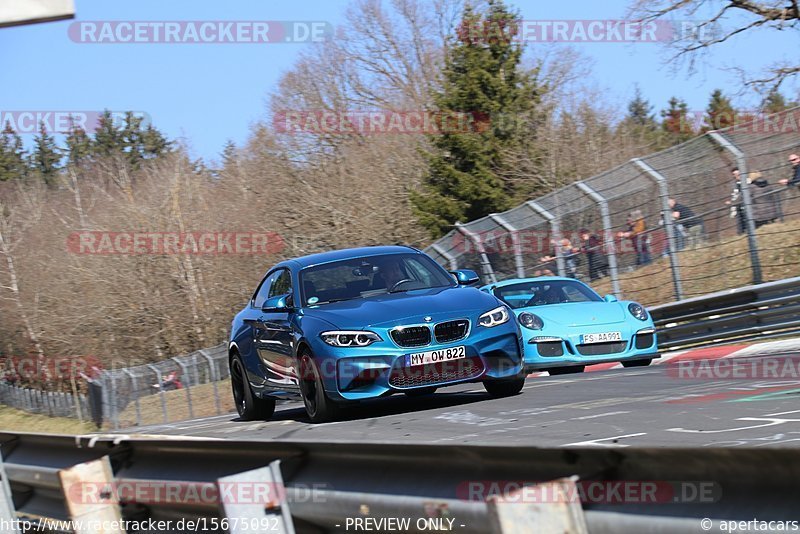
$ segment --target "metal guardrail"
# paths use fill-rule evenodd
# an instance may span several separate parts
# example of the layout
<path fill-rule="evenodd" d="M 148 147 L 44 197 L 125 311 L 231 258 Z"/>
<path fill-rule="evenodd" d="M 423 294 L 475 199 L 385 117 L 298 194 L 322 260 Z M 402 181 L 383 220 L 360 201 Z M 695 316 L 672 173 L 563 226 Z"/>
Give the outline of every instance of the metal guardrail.
<path fill-rule="evenodd" d="M 533 447 L 321 442 L 266 442 L 89 436 L 79 437 L 0 433 L 4 464 L 1 505 L 12 499 L 15 516 L 36 522 L 46 518 L 92 521 L 120 519 L 131 521 L 205 520 L 206 527 L 227 518 L 227 528 L 200 530 L 208 532 L 253 532 L 233 523 L 235 519 L 270 520 L 270 526 L 256 531 L 293 532 L 353 532 L 353 520 L 409 519 L 408 532 L 439 530 L 468 533 L 502 533 L 535 531 L 603 534 L 701 532 L 700 519 L 739 520 L 767 517 L 771 520 L 794 520 L 800 495 L 798 451 L 790 449 L 689 449 L 599 448 L 543 449 Z M 709 490 L 693 496 L 660 493 L 660 498 L 647 499 L 620 492 L 622 500 L 530 499 L 524 490 L 492 495 L 469 493 L 470 484 L 526 485 L 546 491 L 537 495 L 560 495 L 579 484 L 649 483 L 685 488 L 704 483 Z M 88 483 L 151 488 L 179 484 L 186 490 L 179 493 L 162 491 L 157 499 L 124 500 L 98 505 L 83 504 L 75 488 Z M 187 495 L 203 495 L 205 490 L 231 483 L 242 485 L 264 484 L 280 489 L 261 502 L 226 502 L 222 498 L 187 503 Z M 82 532 L 102 532 L 85 527 Z M 375 531 L 395 530 L 376 526 Z"/>
<path fill-rule="evenodd" d="M 657 328 L 660 349 L 670 350 L 684 347 L 731 342 L 741 342 L 792 335 L 800 333 L 800 276 L 783 280 L 738 288 L 649 308 Z"/>

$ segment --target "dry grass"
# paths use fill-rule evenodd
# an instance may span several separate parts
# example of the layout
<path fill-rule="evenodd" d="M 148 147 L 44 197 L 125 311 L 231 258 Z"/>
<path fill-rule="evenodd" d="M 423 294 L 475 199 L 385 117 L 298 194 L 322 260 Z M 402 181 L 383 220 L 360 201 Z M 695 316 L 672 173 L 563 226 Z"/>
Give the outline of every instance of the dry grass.
<path fill-rule="evenodd" d="M 164 392 L 163 396 L 167 411 L 167 422 L 173 422 L 230 413 L 235 411 L 231 390 L 230 380 L 224 380 L 216 383 L 220 407 L 218 413 L 214 393 L 214 384 L 210 383 L 188 388 L 191 396 L 192 406 L 192 414 L 189 413 L 187 398 L 187 389 L 183 389 Z M 164 423 L 161 394 L 146 396 L 139 401 L 140 421 L 137 426 L 137 415 L 135 403 L 131 403 L 120 416 L 119 423 L 120 428 Z"/>
<path fill-rule="evenodd" d="M 81 422 L 76 419 L 56 417 L 52 417 L 29 413 L 6 406 L 0 405 L 0 430 L 23 432 L 56 433 L 59 434 L 83 434 L 95 431 L 96 427 L 90 422 Z"/>
<path fill-rule="evenodd" d="M 752 284 L 752 273 L 747 236 L 736 236 L 709 243 L 695 250 L 685 250 L 677 254 L 684 298 Z M 800 220 L 766 225 L 757 230 L 757 238 L 764 282 L 800 276 Z M 655 305 L 674 301 L 674 289 L 668 257 L 663 257 L 649 265 L 631 272 L 625 272 L 620 274 L 620 285 L 625 298 L 639 301 L 646 305 Z M 612 291 L 610 278 L 604 278 L 591 285 L 603 295 Z"/>

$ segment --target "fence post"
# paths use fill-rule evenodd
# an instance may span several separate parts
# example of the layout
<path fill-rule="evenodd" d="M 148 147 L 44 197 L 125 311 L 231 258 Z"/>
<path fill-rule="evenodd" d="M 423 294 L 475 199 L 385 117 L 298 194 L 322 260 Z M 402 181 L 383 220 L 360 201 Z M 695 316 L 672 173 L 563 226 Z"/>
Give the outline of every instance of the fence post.
<path fill-rule="evenodd" d="M 554 250 L 556 257 L 557 267 L 559 276 L 566 277 L 565 261 L 560 249 L 561 234 L 560 223 L 559 219 L 546 210 L 536 202 L 531 200 L 526 203 L 532 210 L 547 220 L 551 228 L 552 238 L 556 243 Z"/>
<path fill-rule="evenodd" d="M 619 281 L 617 260 L 615 242 L 613 234 L 609 209 L 607 199 L 587 184 L 583 182 L 576 182 L 575 184 L 578 189 L 598 204 L 601 214 L 604 233 L 604 244 L 608 252 L 608 261 L 613 293 L 621 298 L 622 293 Z"/>
<path fill-rule="evenodd" d="M 524 278 L 525 274 L 524 259 L 522 253 L 522 248 L 519 239 L 518 230 L 504 219 L 501 214 L 490 214 L 489 217 L 508 232 L 511 237 L 514 253 L 516 272 L 517 277 Z"/>
<path fill-rule="evenodd" d="M 16 521 L 16 514 L 10 484 L 3 461 L 1 452 L 0 454 L 0 519 L 5 525 L 3 532 L 10 534 L 15 534 L 19 532 Z"/>
<path fill-rule="evenodd" d="M 673 223 L 672 211 L 669 205 L 669 192 L 666 178 L 641 159 L 636 158 L 631 161 L 644 171 L 646 175 L 656 182 L 658 186 L 662 212 L 662 218 L 667 235 L 668 249 L 669 259 L 673 277 L 675 300 L 682 300 L 682 286 L 680 278 L 680 272 L 675 243 L 675 231 Z"/>
<path fill-rule="evenodd" d="M 720 133 L 713 131 L 709 133 L 710 138 L 734 156 L 740 175 L 740 190 L 742 194 L 742 201 L 745 215 L 746 225 L 753 280 L 753 284 L 760 284 L 763 280 L 762 271 L 758 251 L 757 239 L 755 233 L 755 224 L 752 212 L 752 200 L 751 193 L 748 181 L 747 163 L 744 153 L 735 145 Z"/>
<path fill-rule="evenodd" d="M 488 282 L 493 283 L 497 282 L 497 280 L 491 264 L 485 252 L 485 249 L 477 236 L 460 223 L 456 223 L 455 225 L 458 231 L 462 233 L 467 239 L 473 242 L 480 256 L 483 274 L 488 280 Z"/>
<path fill-rule="evenodd" d="M 177 357 L 171 359 L 176 362 L 179 367 L 181 368 L 181 372 L 185 380 L 184 387 L 186 391 L 187 403 L 189 415 L 190 419 L 194 418 L 192 401 L 191 396 L 191 380 L 188 373 L 187 366 L 178 359 Z"/>
<path fill-rule="evenodd" d="M 454 256 L 445 251 L 441 246 L 436 243 L 430 245 L 431 248 L 447 260 L 450 270 L 457 270 L 458 266 L 457 262 Z"/>
<path fill-rule="evenodd" d="M 213 359 L 210 355 L 205 352 L 205 349 L 202 349 L 197 352 L 206 359 L 208 363 L 209 367 L 211 381 L 213 387 L 216 411 L 217 415 L 220 415 L 222 413 L 219 394 L 217 385 L 218 377 L 214 363 Z"/>
<path fill-rule="evenodd" d="M 166 423 L 168 422 L 168 418 L 166 402 L 164 388 L 161 386 L 162 382 L 162 376 L 160 371 L 154 364 L 149 364 L 146 366 L 156 373 L 157 383 L 162 410 L 163 418 L 163 422 Z"/>
<path fill-rule="evenodd" d="M 123 368 L 123 370 L 129 377 L 131 381 L 132 388 L 134 392 L 134 400 L 136 415 L 136 425 L 141 427 L 141 413 L 139 397 L 138 382 L 137 377 L 127 368 Z"/>

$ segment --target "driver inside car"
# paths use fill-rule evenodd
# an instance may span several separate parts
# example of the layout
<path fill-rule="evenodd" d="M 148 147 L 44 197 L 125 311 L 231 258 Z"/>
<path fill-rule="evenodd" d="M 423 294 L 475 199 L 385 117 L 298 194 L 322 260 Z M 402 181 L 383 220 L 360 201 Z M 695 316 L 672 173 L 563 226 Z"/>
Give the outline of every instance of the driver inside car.
<path fill-rule="evenodd" d="M 386 289 L 390 291 L 400 282 L 409 278 L 400 262 L 396 260 L 386 260 L 378 265 L 379 269 L 374 281 L 373 286 L 377 288 L 381 287 L 380 282 L 382 280 Z"/>

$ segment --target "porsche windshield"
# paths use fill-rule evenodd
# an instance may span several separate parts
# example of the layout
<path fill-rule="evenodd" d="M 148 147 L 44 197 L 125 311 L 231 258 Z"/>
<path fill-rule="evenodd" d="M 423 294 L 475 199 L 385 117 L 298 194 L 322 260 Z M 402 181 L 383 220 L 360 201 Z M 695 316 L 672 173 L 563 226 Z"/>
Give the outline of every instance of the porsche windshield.
<path fill-rule="evenodd" d="M 494 294 L 513 308 L 518 308 L 543 305 L 588 302 L 600 302 L 604 300 L 593 291 L 581 283 L 561 280 L 554 280 L 531 283 L 521 283 L 495 288 Z"/>
<path fill-rule="evenodd" d="M 304 305 L 316 305 L 404 291 L 454 286 L 456 281 L 425 255 L 413 254 L 393 254 L 349 259 L 306 268 L 300 274 Z"/>

